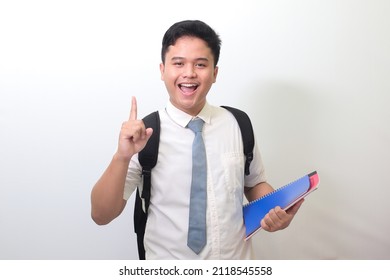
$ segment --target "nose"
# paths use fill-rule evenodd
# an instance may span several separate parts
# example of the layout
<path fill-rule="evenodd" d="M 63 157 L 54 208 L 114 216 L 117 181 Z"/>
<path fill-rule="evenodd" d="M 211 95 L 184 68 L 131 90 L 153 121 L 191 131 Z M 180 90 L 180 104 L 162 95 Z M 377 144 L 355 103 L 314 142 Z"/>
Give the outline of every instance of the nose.
<path fill-rule="evenodd" d="M 183 74 L 182 74 L 184 78 L 192 78 L 196 77 L 196 70 L 194 66 L 192 65 L 186 65 L 183 70 Z"/>

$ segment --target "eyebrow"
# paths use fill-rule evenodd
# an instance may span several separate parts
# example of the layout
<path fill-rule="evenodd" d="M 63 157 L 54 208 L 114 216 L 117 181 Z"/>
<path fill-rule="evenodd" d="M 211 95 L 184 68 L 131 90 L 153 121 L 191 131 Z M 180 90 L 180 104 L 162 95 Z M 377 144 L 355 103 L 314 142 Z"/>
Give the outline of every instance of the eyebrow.
<path fill-rule="evenodd" d="M 172 57 L 171 59 L 172 61 L 177 60 L 184 60 L 187 58 L 183 57 Z M 209 59 L 202 57 L 198 58 L 196 58 L 195 61 L 209 61 Z"/>

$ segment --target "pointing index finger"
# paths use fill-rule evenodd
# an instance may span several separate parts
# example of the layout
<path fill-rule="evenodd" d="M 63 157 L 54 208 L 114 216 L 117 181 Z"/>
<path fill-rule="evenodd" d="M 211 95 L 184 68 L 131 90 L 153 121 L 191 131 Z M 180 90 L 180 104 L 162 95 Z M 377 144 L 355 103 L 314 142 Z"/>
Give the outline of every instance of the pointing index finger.
<path fill-rule="evenodd" d="M 130 113 L 129 120 L 136 120 L 137 118 L 137 102 L 135 97 L 133 95 L 132 100 Z"/>

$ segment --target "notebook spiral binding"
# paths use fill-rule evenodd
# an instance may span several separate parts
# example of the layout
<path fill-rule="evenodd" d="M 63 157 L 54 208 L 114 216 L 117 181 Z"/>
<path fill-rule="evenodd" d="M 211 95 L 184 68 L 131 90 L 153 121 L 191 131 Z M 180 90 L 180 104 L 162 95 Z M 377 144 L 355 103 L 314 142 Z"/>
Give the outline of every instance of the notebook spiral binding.
<path fill-rule="evenodd" d="M 279 188 L 256 199 L 244 205 L 244 208 L 249 206 L 264 198 L 274 194 L 275 193 L 281 191 L 286 188 L 305 178 L 306 177 L 308 177 L 308 175 L 306 175 L 293 181 Z"/>

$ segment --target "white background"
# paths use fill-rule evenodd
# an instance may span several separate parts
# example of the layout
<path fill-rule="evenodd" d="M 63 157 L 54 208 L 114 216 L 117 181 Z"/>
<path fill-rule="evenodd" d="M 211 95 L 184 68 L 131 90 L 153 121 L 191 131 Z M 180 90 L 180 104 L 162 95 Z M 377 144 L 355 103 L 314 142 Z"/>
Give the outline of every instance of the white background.
<path fill-rule="evenodd" d="M 320 189 L 308 197 L 289 229 L 275 233 L 259 232 L 254 239 L 258 259 L 390 259 L 389 183 L 390 153 L 390 36 L 390 2 L 385 0 L 365 1 L 351 0 L 197 1 L 0 1 L 0 259 L 137 259 L 137 254 L 132 222 L 132 197 L 123 215 L 108 225 L 99 228 L 90 218 L 90 190 L 109 162 L 116 148 L 117 138 L 122 121 L 127 120 L 132 94 L 138 98 L 139 117 L 166 105 L 167 96 L 159 71 L 161 39 L 166 29 L 174 22 L 185 19 L 200 19 L 211 25 L 220 35 L 223 41 L 218 80 L 209 94 L 209 101 L 216 105 L 230 105 L 243 109 L 251 116 L 271 185 L 278 187 L 316 169 L 321 177 Z"/>

